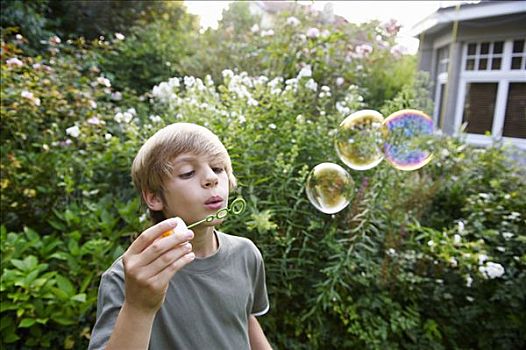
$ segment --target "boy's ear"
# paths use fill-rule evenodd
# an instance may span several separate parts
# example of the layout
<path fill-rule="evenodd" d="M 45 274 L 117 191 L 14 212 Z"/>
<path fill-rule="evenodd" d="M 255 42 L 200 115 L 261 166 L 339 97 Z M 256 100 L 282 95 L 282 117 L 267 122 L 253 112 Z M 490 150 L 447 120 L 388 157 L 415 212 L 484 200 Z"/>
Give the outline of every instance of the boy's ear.
<path fill-rule="evenodd" d="M 147 191 L 143 191 L 143 197 L 145 201 L 145 202 L 150 210 L 158 211 L 162 211 L 164 207 L 163 202 L 158 194 L 151 192 Z"/>

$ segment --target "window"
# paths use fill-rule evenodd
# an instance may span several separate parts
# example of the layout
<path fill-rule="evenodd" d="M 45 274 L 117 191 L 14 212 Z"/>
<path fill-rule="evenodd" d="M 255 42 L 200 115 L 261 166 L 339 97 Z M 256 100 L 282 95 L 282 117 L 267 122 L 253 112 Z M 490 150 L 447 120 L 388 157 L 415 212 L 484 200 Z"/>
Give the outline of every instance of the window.
<path fill-rule="evenodd" d="M 441 47 L 437 50 L 436 63 L 436 75 L 437 73 L 435 96 L 435 101 L 439 102 L 435 104 L 434 117 L 434 124 L 437 129 L 442 127 L 442 114 L 444 110 L 445 94 L 445 90 L 449 65 L 449 56 L 450 54 L 449 45 Z"/>
<path fill-rule="evenodd" d="M 508 99 L 507 98 L 506 116 L 503 129 L 503 136 L 508 137 L 521 138 L 526 139 L 526 83 L 515 83 L 513 82 L 509 84 Z"/>
<path fill-rule="evenodd" d="M 483 135 L 487 133 L 491 134 L 495 109 L 498 83 L 468 83 L 466 89 L 466 96 L 464 104 L 463 123 L 467 122 L 466 132 L 470 133 Z"/>
<path fill-rule="evenodd" d="M 510 65 L 512 70 L 525 70 L 526 56 L 525 44 L 525 40 L 516 40 L 514 41 L 513 42 L 513 46 L 511 58 L 511 65 Z"/>
<path fill-rule="evenodd" d="M 485 144 L 491 143 L 493 139 L 512 139 L 521 147 L 526 147 L 526 38 L 512 38 L 507 40 L 488 40 L 464 43 L 463 51 L 462 66 L 459 83 L 459 97 L 457 103 L 455 117 L 455 127 L 458 131 L 461 124 L 466 123 L 467 140 L 474 143 Z"/>
<path fill-rule="evenodd" d="M 477 71 L 492 70 L 500 70 L 503 54 L 504 41 L 497 41 L 495 42 L 469 43 L 467 46 L 467 56 L 465 62 L 465 70 L 470 71 L 479 70 Z"/>
<path fill-rule="evenodd" d="M 439 49 L 438 48 L 437 55 L 437 74 L 446 73 L 447 73 L 448 69 L 449 59 L 449 46 L 446 46 Z"/>

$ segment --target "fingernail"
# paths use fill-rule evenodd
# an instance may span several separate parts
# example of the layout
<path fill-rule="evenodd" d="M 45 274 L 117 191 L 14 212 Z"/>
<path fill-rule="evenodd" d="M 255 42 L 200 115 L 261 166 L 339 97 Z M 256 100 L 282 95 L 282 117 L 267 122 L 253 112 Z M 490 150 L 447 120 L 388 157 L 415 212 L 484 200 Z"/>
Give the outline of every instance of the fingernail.
<path fill-rule="evenodd" d="M 187 239 L 189 239 L 193 238 L 193 232 L 191 231 L 187 231 L 185 235 L 186 240 Z"/>
<path fill-rule="evenodd" d="M 192 247 L 193 246 L 189 243 L 186 243 L 184 246 L 185 251 L 191 251 Z"/>
<path fill-rule="evenodd" d="M 195 258 L 195 254 L 192 252 L 189 253 L 184 256 L 190 261 L 194 260 Z"/>

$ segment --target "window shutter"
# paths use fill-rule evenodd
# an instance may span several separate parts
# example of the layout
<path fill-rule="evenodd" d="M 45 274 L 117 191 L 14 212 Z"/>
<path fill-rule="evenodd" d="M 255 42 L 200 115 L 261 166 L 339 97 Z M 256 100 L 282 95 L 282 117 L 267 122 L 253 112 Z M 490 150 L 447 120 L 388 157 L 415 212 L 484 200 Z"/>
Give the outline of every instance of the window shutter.
<path fill-rule="evenodd" d="M 503 132 L 503 136 L 507 137 L 526 138 L 526 83 L 510 83 L 509 86 L 507 102 Z"/>
<path fill-rule="evenodd" d="M 495 108 L 496 96 L 498 84 L 496 83 L 468 83 L 466 87 L 466 97 L 464 105 L 463 122 L 468 122 L 466 130 L 467 133 L 480 134 L 484 135 L 487 132 L 491 133 Z"/>

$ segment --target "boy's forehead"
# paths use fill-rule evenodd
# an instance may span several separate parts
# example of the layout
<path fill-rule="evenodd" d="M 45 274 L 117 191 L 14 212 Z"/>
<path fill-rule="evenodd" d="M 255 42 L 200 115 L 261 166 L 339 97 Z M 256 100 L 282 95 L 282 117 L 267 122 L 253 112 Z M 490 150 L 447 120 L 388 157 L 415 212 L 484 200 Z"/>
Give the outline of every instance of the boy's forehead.
<path fill-rule="evenodd" d="M 187 152 L 186 153 L 182 153 L 176 156 L 172 159 L 172 163 L 174 164 L 187 163 L 203 161 L 211 161 L 218 158 L 208 154 L 199 154 Z"/>

